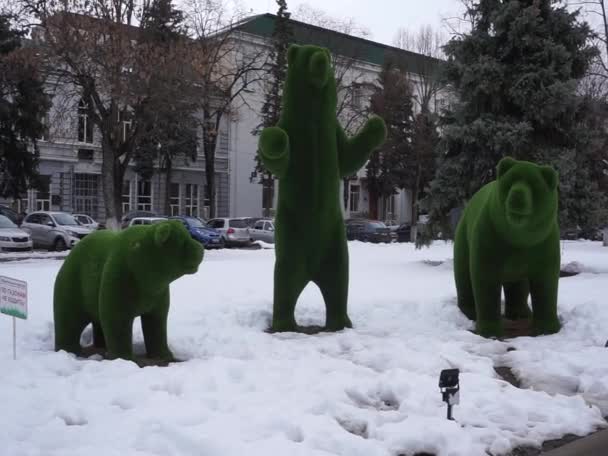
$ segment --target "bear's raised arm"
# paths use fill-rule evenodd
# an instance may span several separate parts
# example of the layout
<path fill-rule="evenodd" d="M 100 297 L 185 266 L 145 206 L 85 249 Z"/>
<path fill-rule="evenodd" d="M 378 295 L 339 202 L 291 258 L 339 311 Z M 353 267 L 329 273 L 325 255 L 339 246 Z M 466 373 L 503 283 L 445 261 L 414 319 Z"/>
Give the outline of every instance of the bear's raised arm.
<path fill-rule="evenodd" d="M 384 121 L 379 117 L 372 117 L 366 123 L 362 129 L 353 137 L 349 139 L 346 135 L 341 126 L 337 125 L 337 139 L 338 153 L 339 173 L 342 178 L 355 174 L 366 162 L 374 149 L 383 144 L 386 138 L 386 129 Z"/>
<path fill-rule="evenodd" d="M 262 131 L 259 142 L 259 153 L 264 165 L 272 174 L 278 178 L 283 178 L 287 170 L 289 159 L 289 139 L 287 133 L 279 127 L 267 127 Z"/>

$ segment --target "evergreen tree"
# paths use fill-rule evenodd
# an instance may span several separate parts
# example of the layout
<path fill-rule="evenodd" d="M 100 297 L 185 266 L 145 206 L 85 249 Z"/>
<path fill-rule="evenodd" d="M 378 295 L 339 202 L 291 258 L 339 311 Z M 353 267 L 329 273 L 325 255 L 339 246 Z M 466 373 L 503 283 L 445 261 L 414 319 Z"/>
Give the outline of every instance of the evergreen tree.
<path fill-rule="evenodd" d="M 44 83 L 38 72 L 38 66 L 35 51 L 22 47 L 23 32 L 11 29 L 9 16 L 0 16 L 0 196 L 17 198 L 30 187 L 37 185 L 39 152 L 36 140 L 46 133 L 44 118 L 50 106 L 50 101 L 44 90 Z"/>
<path fill-rule="evenodd" d="M 431 236 L 442 232 L 444 237 L 449 236 L 453 224 L 448 223 L 450 210 L 462 206 L 481 186 L 494 179 L 496 163 L 505 155 L 555 166 L 560 173 L 560 199 L 563 223 L 573 223 L 572 217 L 563 212 L 570 206 L 582 207 L 581 191 L 586 192 L 592 187 L 575 185 L 586 172 L 574 172 L 569 168 L 571 158 L 576 155 L 584 168 L 591 165 L 577 131 L 585 117 L 585 106 L 577 95 L 577 83 L 585 74 L 597 50 L 589 45 L 590 30 L 586 23 L 577 22 L 578 13 L 573 13 L 549 0 L 477 0 L 469 4 L 468 13 L 472 26 L 470 33 L 454 37 L 444 48 L 447 59 L 445 75 L 455 94 L 456 100 L 442 118 L 442 139 L 439 147 L 440 157 L 437 174 L 430 187 L 426 203 L 431 219 Z"/>
<path fill-rule="evenodd" d="M 413 111 L 412 88 L 405 69 L 397 59 L 391 56 L 387 56 L 378 79 L 378 85 L 371 98 L 370 108 L 373 113 L 378 115 L 384 119 L 387 127 L 387 139 L 383 146 L 372 155 L 366 167 L 366 172 L 370 206 L 370 217 L 374 219 L 378 218 L 377 202 L 379 198 L 385 198 L 395 194 L 396 189 L 410 188 L 414 185 L 415 177 L 412 165 L 414 158 L 414 152 L 412 146 L 413 124 Z"/>
<path fill-rule="evenodd" d="M 293 32 L 289 22 L 290 14 L 287 10 L 286 0 L 276 0 L 278 8 L 271 40 L 273 44 L 269 57 L 270 67 L 267 81 L 265 85 L 265 99 L 261 111 L 262 121 L 253 132 L 254 136 L 260 134 L 263 128 L 277 125 L 281 112 L 282 89 L 286 75 L 287 67 L 287 50 L 293 39 Z M 263 185 L 263 206 L 266 217 L 273 205 L 274 191 L 274 179 L 272 175 L 263 165 L 257 153 L 255 172 L 259 178 L 259 183 Z"/>

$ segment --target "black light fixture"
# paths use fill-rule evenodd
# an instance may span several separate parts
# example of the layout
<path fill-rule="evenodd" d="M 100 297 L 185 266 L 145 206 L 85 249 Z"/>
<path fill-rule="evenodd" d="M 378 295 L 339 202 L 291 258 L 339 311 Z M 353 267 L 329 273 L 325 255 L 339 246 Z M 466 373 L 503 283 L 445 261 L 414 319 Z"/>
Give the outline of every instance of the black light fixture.
<path fill-rule="evenodd" d="M 459 404 L 459 369 L 447 369 L 440 372 L 439 387 L 441 391 L 443 401 L 447 403 L 447 420 L 453 420 L 452 411 L 453 405 Z"/>

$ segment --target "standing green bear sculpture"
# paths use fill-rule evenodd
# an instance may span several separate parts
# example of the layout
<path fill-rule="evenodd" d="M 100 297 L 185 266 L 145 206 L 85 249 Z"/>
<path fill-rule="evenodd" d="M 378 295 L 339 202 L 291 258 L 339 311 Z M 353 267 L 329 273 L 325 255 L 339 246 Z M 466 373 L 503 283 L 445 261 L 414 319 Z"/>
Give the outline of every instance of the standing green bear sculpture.
<path fill-rule="evenodd" d="M 169 284 L 185 274 L 195 274 L 203 257 L 203 247 L 192 238 L 180 221 L 168 221 L 153 225 L 132 227 L 120 232 L 98 231 L 89 235 L 77 244 L 67 257 L 56 278 L 54 290 L 54 311 L 55 349 L 81 354 L 80 337 L 85 327 L 92 322 L 94 346 L 99 349 L 106 349 L 109 357 L 133 359 L 132 344 L 132 328 L 134 319 L 140 315 L 147 357 L 168 361 L 174 359 L 168 346 L 166 327 L 170 301 Z"/>
<path fill-rule="evenodd" d="M 277 126 L 264 129 L 259 140 L 259 153 L 266 168 L 279 179 L 278 207 L 276 213 L 274 291 L 272 331 L 294 331 L 298 329 L 294 315 L 297 299 L 308 282 L 313 281 L 320 288 L 326 306 L 326 329 L 334 331 L 353 326 L 347 313 L 348 277 L 348 254 L 345 229 L 340 202 L 340 183 L 342 178 L 355 174 L 366 162 L 372 151 L 383 143 L 387 133 L 384 123 L 379 117 L 370 118 L 356 136 L 348 138 L 336 118 L 337 97 L 335 80 L 328 51 L 320 47 L 292 45 L 288 51 L 288 68 L 283 94 L 281 117 Z"/>
<path fill-rule="evenodd" d="M 459 307 L 468 318 L 476 321 L 477 333 L 487 337 L 500 337 L 503 333 L 501 311 L 501 288 L 505 290 L 505 317 L 511 320 L 529 318 L 528 295 L 532 298 L 532 328 L 535 334 L 550 334 L 559 331 L 560 325 L 557 313 L 557 301 L 560 264 L 559 231 L 557 218 L 558 200 L 557 196 L 558 176 L 553 168 L 505 157 L 499 163 L 497 169 L 497 179 L 481 188 L 470 200 L 457 227 L 454 246 L 454 269 Z"/>

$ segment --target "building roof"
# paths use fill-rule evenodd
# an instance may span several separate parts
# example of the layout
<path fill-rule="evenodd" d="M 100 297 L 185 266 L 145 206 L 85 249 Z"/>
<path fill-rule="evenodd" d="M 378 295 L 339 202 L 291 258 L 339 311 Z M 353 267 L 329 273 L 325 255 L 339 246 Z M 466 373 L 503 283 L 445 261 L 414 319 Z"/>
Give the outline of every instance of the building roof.
<path fill-rule="evenodd" d="M 418 73 L 417 69 L 434 65 L 440 65 L 443 61 L 416 53 L 351 35 L 298 21 L 289 19 L 296 44 L 311 44 L 327 48 L 335 53 L 375 65 L 382 65 L 388 55 L 401 59 L 407 69 L 413 73 Z M 274 14 L 266 13 L 245 18 L 234 27 L 239 30 L 266 38 L 271 38 L 277 18 Z"/>

